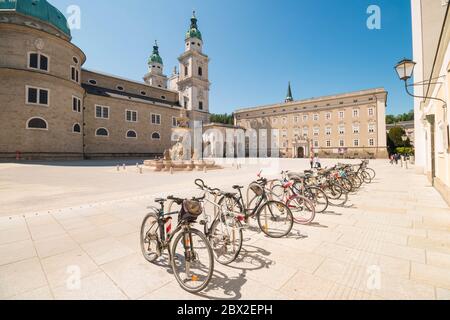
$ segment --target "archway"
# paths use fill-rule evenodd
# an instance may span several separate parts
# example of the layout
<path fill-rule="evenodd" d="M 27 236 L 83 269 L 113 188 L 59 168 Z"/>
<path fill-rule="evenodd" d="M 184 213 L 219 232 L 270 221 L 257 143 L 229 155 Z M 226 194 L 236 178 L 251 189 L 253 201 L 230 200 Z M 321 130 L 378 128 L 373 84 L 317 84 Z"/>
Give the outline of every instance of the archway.
<path fill-rule="evenodd" d="M 305 158 L 305 151 L 304 147 L 298 147 L 297 152 L 298 159 L 299 158 Z"/>

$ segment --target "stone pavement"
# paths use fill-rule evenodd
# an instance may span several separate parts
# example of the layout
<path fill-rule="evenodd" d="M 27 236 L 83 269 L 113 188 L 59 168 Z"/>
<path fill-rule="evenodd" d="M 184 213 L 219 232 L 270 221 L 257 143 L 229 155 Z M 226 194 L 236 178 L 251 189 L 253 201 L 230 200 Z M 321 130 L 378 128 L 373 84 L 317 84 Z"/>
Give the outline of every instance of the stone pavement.
<path fill-rule="evenodd" d="M 210 185 L 225 186 L 235 183 L 248 184 L 255 176 L 257 165 L 244 166 L 239 172 L 231 167 L 219 172 L 183 174 L 171 176 L 147 173 L 143 178 L 133 173 L 118 173 L 110 166 L 97 170 L 81 167 L 56 168 L 45 166 L 0 164 L 0 204 L 3 216 L 0 220 L 0 299 L 450 299 L 450 209 L 423 176 L 414 174 L 414 170 L 390 166 L 386 161 L 372 161 L 370 166 L 377 170 L 377 179 L 351 198 L 349 207 L 331 207 L 326 213 L 318 215 L 315 223 L 310 226 L 295 226 L 290 236 L 285 239 L 270 239 L 258 233 L 247 230 L 243 252 L 237 262 L 228 267 L 216 265 L 214 276 L 208 288 L 199 295 L 191 295 L 179 288 L 164 257 L 155 265 L 147 263 L 141 255 L 139 244 L 139 229 L 142 219 L 156 192 L 171 193 L 180 195 L 193 193 L 193 179 L 196 175 L 204 178 Z M 282 160 L 282 168 L 307 168 L 306 160 Z M 47 191 L 52 188 L 59 188 L 68 192 L 66 203 L 63 194 Z M 82 287 L 74 288 L 71 280 L 80 275 Z M 19 170 L 13 185 L 7 179 L 15 173 L 9 170 Z M 23 212 L 15 202 L 20 196 L 24 208 Z M 25 192 L 21 196 L 15 194 L 22 186 Z M 85 177 L 88 181 L 89 187 L 80 184 Z M 103 185 L 102 178 L 115 186 Z M 42 179 L 32 180 L 45 175 L 48 185 Z M 32 176 L 22 173 L 30 170 L 34 172 Z M 32 184 L 46 187 L 33 189 Z M 122 194 L 118 191 L 119 186 L 125 190 Z"/>

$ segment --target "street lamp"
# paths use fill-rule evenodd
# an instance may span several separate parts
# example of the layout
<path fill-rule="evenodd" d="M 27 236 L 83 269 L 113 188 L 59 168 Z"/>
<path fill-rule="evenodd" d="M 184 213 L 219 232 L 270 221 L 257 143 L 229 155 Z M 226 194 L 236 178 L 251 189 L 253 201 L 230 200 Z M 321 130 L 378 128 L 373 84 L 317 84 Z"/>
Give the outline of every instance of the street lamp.
<path fill-rule="evenodd" d="M 443 108 L 446 109 L 447 103 L 445 100 L 438 98 L 426 96 L 418 96 L 411 93 L 408 88 L 414 86 L 423 86 L 435 84 L 439 84 L 439 82 L 431 82 L 441 77 L 433 79 L 428 80 L 430 81 L 423 81 L 418 83 L 408 84 L 408 80 L 412 77 L 416 63 L 410 59 L 405 58 L 395 65 L 395 69 L 400 79 L 404 81 L 407 94 L 415 98 L 428 99 L 435 100 L 439 101 L 443 103 Z"/>
<path fill-rule="evenodd" d="M 399 77 L 401 80 L 405 81 L 409 80 L 412 76 L 416 63 L 409 59 L 405 58 L 396 65 L 395 68 Z"/>

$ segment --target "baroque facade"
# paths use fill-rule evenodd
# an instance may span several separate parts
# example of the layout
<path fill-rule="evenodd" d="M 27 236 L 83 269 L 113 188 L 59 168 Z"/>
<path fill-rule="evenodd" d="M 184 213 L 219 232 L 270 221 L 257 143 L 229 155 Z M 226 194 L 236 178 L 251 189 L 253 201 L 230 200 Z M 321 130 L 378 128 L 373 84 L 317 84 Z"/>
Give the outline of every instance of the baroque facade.
<path fill-rule="evenodd" d="M 209 58 L 203 52 L 203 39 L 194 14 L 185 37 L 184 51 L 179 58 L 179 72 L 175 71 L 169 78 L 164 73 L 164 65 L 156 42 L 148 62 L 148 71 L 141 82 L 130 80 L 100 72 L 83 69 L 86 57 L 82 50 L 71 42 L 71 33 L 64 15 L 45 0 L 0 0 L 0 118 L 3 124 L 0 128 L 0 159 L 70 159 L 150 156 L 159 155 L 173 144 L 171 137 L 172 128 L 177 126 L 177 119 L 183 111 L 192 120 L 199 120 L 207 123 L 209 119 L 209 93 L 208 68 Z"/>
<path fill-rule="evenodd" d="M 267 144 L 269 152 L 278 144 L 281 156 L 293 158 L 305 158 L 317 154 L 322 157 L 386 158 L 387 154 L 385 109 L 387 102 L 387 92 L 381 88 L 310 99 L 294 101 L 290 84 L 285 103 L 239 109 L 235 113 L 235 124 L 248 130 L 253 128 L 258 133 L 262 129 L 267 131 Z M 275 128 L 276 135 L 269 133 Z M 276 141 L 275 145 L 272 141 Z"/>

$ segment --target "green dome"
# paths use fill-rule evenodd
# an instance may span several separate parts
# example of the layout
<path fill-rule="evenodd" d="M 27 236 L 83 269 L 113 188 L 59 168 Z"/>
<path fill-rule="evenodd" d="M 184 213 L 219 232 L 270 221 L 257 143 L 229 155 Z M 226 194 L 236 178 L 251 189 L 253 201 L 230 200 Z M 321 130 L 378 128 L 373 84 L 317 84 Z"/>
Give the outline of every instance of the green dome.
<path fill-rule="evenodd" d="M 66 35 L 70 37 L 71 33 L 69 28 L 65 16 L 57 9 L 53 6 L 49 4 L 46 0 L 7 0 L 5 1 L 0 1 L 0 11 L 12 11 L 38 19 L 46 23 L 50 24 L 59 30 Z"/>
<path fill-rule="evenodd" d="M 153 47 L 153 52 L 149 59 L 148 63 L 149 65 L 153 63 L 158 63 L 162 65 L 163 65 L 163 61 L 159 54 L 159 48 L 156 41 L 155 40 L 155 44 Z"/>
<path fill-rule="evenodd" d="M 200 40 L 202 40 L 202 35 L 198 28 L 197 23 L 198 20 L 197 19 L 194 11 L 193 16 L 191 19 L 191 24 L 190 28 L 186 34 L 186 39 L 192 38 L 196 38 Z"/>

